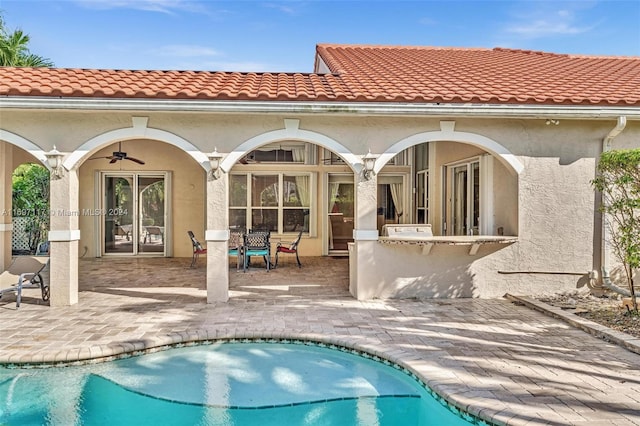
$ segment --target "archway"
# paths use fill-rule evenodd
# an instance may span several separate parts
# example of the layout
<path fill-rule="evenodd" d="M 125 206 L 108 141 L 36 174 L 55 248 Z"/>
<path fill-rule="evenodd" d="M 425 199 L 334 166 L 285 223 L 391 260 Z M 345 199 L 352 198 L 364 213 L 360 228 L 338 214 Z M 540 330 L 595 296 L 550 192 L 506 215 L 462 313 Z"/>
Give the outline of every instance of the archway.
<path fill-rule="evenodd" d="M 138 139 L 143 139 L 154 140 L 172 145 L 187 153 L 205 170 L 209 170 L 209 164 L 207 156 L 187 140 L 173 133 L 162 130 L 147 127 L 148 121 L 148 117 L 132 117 L 132 127 L 118 129 L 106 132 L 91 138 L 80 146 L 66 158 L 63 164 L 68 171 L 78 167 L 88 158 L 101 149 L 118 141 L 122 141 Z"/>
<path fill-rule="evenodd" d="M 0 219 L 0 270 L 4 270 L 11 263 L 13 247 L 14 228 L 13 219 L 12 188 L 12 175 L 14 171 L 20 164 L 29 163 L 33 163 L 44 167 L 48 170 L 46 159 L 44 152 L 39 146 L 23 137 L 4 129 L 0 129 L 0 213 L 2 213 Z M 30 250 L 30 245 L 27 240 L 24 249 L 26 253 Z"/>
<path fill-rule="evenodd" d="M 314 131 L 301 130 L 297 119 L 284 119 L 284 128 L 258 135 L 244 142 L 227 155 L 222 164 L 222 168 L 229 173 L 229 225 L 231 229 L 238 228 L 246 229 L 265 228 L 272 232 L 275 238 L 291 240 L 298 231 L 303 230 L 303 255 L 321 256 L 329 253 L 347 255 L 347 241 L 353 241 L 354 218 L 354 172 L 361 168 L 361 159 L 336 140 Z M 337 226 L 336 221 L 341 213 L 341 226 Z"/>
<path fill-rule="evenodd" d="M 524 168 L 521 162 L 500 143 L 479 134 L 455 131 L 455 122 L 442 120 L 440 130 L 414 134 L 395 143 L 378 159 L 375 170 L 379 172 L 395 157 L 404 151 L 412 153 L 411 163 L 413 192 L 405 194 L 411 197 L 408 213 L 404 221 L 408 223 L 431 223 L 436 235 L 518 235 L 518 177 Z M 497 210 L 494 205 L 501 205 Z"/>

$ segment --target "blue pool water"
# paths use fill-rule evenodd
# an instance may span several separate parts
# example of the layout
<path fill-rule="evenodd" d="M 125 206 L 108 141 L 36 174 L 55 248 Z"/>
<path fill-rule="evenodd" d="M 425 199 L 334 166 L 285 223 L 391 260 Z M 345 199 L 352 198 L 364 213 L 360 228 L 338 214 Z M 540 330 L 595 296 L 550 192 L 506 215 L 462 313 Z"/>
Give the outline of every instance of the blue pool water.
<path fill-rule="evenodd" d="M 15 369 L 0 368 L 0 425 L 9 425 L 258 425 L 262 426 L 275 425 L 468 425 L 473 423 L 455 414 L 431 396 L 421 384 L 402 371 L 377 361 L 342 351 L 311 345 L 280 343 L 222 343 L 179 348 L 98 364 L 57 368 Z"/>

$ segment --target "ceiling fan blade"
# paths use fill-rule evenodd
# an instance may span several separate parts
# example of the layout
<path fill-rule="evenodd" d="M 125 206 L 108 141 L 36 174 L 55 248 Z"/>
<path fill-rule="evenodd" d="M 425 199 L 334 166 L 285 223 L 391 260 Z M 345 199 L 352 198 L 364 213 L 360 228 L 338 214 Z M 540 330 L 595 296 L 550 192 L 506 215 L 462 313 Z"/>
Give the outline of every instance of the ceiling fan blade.
<path fill-rule="evenodd" d="M 131 157 L 124 157 L 127 159 L 137 163 L 141 165 L 144 165 L 145 163 L 144 161 Z"/>
<path fill-rule="evenodd" d="M 108 163 L 113 164 L 118 161 L 119 158 L 115 157 L 105 157 L 107 158 L 111 158 L 111 161 Z"/>

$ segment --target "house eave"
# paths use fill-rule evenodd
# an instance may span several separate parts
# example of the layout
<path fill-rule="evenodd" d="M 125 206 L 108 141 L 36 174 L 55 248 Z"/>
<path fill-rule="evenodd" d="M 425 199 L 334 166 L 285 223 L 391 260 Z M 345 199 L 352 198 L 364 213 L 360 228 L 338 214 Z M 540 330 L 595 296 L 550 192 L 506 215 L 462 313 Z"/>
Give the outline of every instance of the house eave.
<path fill-rule="evenodd" d="M 39 97 L 0 97 L 0 110 L 82 110 L 87 111 L 176 112 L 232 113 L 271 114 L 313 114 L 383 116 L 423 117 L 448 118 L 461 116 L 479 118 L 515 118 L 528 119 L 532 118 L 581 119 L 613 119 L 624 115 L 629 120 L 640 120 L 640 106 L 539 105 L 493 104 L 392 103 L 281 101 L 240 101 L 157 99 L 62 98 Z"/>

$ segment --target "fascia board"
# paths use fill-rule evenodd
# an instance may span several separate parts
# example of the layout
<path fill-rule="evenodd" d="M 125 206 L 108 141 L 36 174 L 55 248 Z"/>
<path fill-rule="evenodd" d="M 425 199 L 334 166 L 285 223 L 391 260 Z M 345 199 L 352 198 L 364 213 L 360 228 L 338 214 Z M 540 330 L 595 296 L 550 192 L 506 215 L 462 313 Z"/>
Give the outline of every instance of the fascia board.
<path fill-rule="evenodd" d="M 351 116 L 355 115 L 376 116 L 406 116 L 455 117 L 459 116 L 483 118 L 511 118 L 608 119 L 626 116 L 628 120 L 640 120 L 640 106 L 578 106 L 478 104 L 445 104 L 326 102 L 250 101 L 163 100 L 133 99 L 60 98 L 36 97 L 6 97 L 0 99 L 0 109 L 10 110 L 31 109 L 54 110 L 167 112 L 209 112 L 232 113 L 287 114 L 319 114 Z"/>

